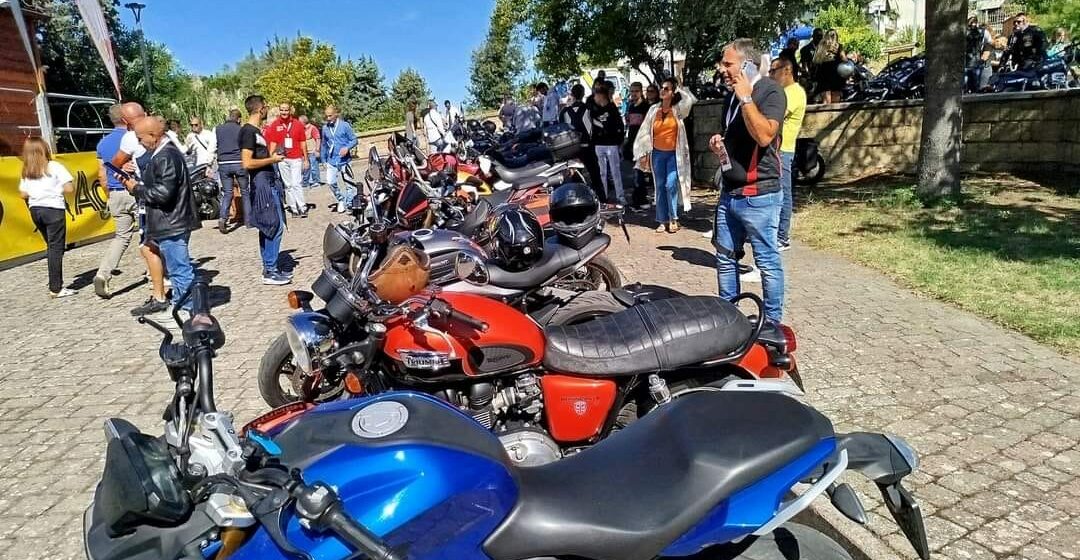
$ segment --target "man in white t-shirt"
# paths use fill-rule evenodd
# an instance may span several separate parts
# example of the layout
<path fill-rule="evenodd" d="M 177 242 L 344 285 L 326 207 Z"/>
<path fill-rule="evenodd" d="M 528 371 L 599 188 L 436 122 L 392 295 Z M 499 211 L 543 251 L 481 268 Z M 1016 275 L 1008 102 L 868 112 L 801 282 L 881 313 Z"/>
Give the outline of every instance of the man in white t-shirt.
<path fill-rule="evenodd" d="M 438 109 L 436 102 L 432 99 L 429 103 L 429 109 L 427 113 L 423 118 L 429 146 L 429 152 L 434 153 L 441 152 L 450 142 L 447 126 L 443 118 Z"/>
<path fill-rule="evenodd" d="M 149 155 L 146 149 L 139 141 L 134 131 L 135 125 L 147 117 L 145 111 L 140 104 L 133 102 L 123 104 L 121 111 L 128 129 L 121 141 L 119 150 L 112 160 L 113 165 L 141 177 L 141 167 L 149 162 Z M 138 201 L 140 208 L 140 250 L 146 264 L 151 283 L 151 296 L 143 305 L 133 310 L 143 314 L 148 310 L 167 309 L 165 294 L 165 275 L 164 264 L 158 251 L 145 238 L 145 212 L 142 201 Z"/>
<path fill-rule="evenodd" d="M 216 137 L 213 132 L 204 129 L 201 119 L 197 117 L 193 117 L 188 121 L 192 131 L 185 137 L 184 147 L 185 153 L 194 153 L 196 158 L 195 165 L 209 165 L 213 163 L 216 157 Z"/>

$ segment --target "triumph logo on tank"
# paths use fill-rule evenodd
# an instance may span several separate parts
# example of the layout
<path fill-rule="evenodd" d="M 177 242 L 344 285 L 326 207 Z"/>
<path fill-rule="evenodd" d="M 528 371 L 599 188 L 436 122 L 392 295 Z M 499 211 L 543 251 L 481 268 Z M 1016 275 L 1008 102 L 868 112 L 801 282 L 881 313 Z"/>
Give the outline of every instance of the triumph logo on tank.
<path fill-rule="evenodd" d="M 583 416 L 587 413 L 588 406 L 587 402 L 584 400 L 579 399 L 579 400 L 574 401 L 573 406 L 574 412 L 579 416 Z"/>
<path fill-rule="evenodd" d="M 450 366 L 449 355 L 445 353 L 438 352 L 416 351 L 401 351 L 400 355 L 405 366 L 410 369 L 437 370 L 446 368 Z"/>

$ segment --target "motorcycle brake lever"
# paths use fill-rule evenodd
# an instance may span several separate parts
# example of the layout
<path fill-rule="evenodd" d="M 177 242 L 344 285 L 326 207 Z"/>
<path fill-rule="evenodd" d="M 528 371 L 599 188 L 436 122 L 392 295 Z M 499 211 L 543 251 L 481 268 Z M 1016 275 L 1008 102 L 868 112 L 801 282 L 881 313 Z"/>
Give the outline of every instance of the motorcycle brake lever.
<path fill-rule="evenodd" d="M 286 555 L 302 560 L 314 560 L 310 554 L 295 547 L 288 540 L 283 527 L 283 518 L 286 510 L 292 501 L 290 493 L 285 488 L 275 488 L 271 493 L 253 505 L 249 505 L 249 509 L 258 521 L 266 530 L 274 544 Z"/>

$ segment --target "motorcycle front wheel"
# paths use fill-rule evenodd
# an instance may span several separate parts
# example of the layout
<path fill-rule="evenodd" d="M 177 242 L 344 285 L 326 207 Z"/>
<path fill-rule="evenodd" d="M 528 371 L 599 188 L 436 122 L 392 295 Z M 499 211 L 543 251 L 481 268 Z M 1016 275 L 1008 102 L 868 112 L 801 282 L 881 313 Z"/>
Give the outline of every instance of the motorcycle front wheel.
<path fill-rule="evenodd" d="M 292 352 L 286 335 L 282 333 L 272 342 L 260 362 L 258 373 L 258 385 L 261 396 L 270 407 L 275 408 L 300 400 L 305 382 L 311 382 L 311 376 L 303 372 L 294 362 Z M 344 389 L 339 383 L 338 385 L 322 389 L 315 398 L 316 403 L 332 401 L 338 399 Z"/>
<path fill-rule="evenodd" d="M 805 185 L 813 185 L 820 181 L 824 176 L 826 169 L 826 164 L 823 157 L 820 153 L 816 155 L 815 161 L 812 167 L 805 172 L 798 169 L 794 179 L 796 184 Z"/>
<path fill-rule="evenodd" d="M 598 255 L 573 273 L 555 282 L 554 286 L 560 288 L 578 292 L 591 291 L 608 291 L 622 287 L 623 283 L 622 275 L 615 264 L 605 255 Z"/>

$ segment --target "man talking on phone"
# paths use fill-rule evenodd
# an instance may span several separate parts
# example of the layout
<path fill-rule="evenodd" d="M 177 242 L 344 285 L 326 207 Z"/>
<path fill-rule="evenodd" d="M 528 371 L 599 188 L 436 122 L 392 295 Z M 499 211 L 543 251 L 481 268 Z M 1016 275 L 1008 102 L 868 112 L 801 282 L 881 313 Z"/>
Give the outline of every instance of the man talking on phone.
<path fill-rule="evenodd" d="M 715 62 L 731 93 L 722 120 L 723 132 L 710 138 L 710 148 L 722 163 L 717 178 L 720 191 L 713 242 L 715 246 L 719 296 L 730 300 L 740 293 L 736 254 L 748 240 L 753 250 L 754 261 L 762 276 L 764 309 L 768 329 L 781 322 L 784 291 L 784 274 L 778 246 L 778 229 L 783 197 L 781 182 L 781 127 L 786 111 L 786 98 L 782 88 L 772 78 L 762 77 L 755 63 L 761 57 L 752 40 L 743 38 L 727 44 Z"/>

